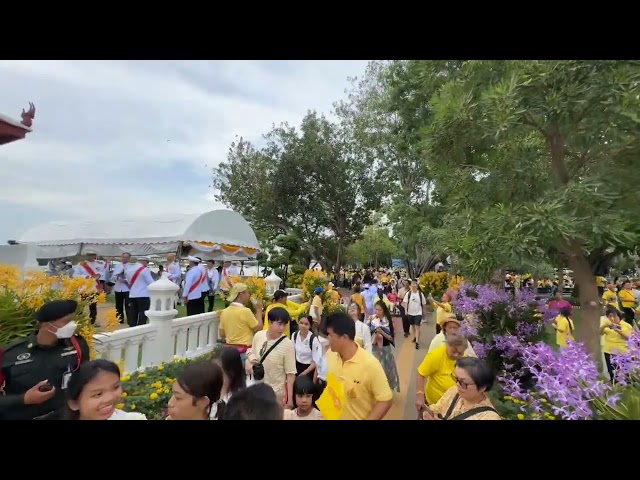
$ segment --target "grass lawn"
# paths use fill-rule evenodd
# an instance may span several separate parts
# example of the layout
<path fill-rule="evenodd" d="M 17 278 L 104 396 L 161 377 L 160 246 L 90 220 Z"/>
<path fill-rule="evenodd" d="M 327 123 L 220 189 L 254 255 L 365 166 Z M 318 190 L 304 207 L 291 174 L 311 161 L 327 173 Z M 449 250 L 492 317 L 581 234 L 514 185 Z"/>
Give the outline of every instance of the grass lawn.
<path fill-rule="evenodd" d="M 224 301 L 216 296 L 214 304 L 214 310 L 220 310 L 224 308 Z M 186 307 L 183 305 L 178 305 L 177 308 L 178 313 L 177 318 L 186 316 Z M 106 300 L 108 304 L 115 304 L 115 295 L 108 295 Z M 208 302 L 209 301 L 205 300 L 205 308 L 208 309 Z"/>

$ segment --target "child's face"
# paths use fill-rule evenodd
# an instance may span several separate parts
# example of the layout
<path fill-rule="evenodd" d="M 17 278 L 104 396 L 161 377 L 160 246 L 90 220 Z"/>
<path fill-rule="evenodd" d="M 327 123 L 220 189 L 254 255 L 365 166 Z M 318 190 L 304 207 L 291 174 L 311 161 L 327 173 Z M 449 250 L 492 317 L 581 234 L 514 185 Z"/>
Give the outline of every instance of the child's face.
<path fill-rule="evenodd" d="M 296 403 L 298 408 L 302 411 L 306 411 L 312 408 L 312 396 L 311 394 L 307 394 L 299 395 L 301 394 L 296 394 Z"/>

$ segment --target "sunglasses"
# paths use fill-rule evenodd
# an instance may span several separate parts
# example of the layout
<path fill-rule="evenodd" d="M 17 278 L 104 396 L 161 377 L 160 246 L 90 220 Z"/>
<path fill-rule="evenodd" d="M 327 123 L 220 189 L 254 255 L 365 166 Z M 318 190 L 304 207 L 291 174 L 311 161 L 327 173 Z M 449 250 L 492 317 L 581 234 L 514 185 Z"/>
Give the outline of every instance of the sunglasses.
<path fill-rule="evenodd" d="M 466 390 L 469 386 L 473 386 L 475 384 L 473 383 L 468 383 L 458 378 L 456 374 L 452 372 L 451 377 L 457 385 Z"/>

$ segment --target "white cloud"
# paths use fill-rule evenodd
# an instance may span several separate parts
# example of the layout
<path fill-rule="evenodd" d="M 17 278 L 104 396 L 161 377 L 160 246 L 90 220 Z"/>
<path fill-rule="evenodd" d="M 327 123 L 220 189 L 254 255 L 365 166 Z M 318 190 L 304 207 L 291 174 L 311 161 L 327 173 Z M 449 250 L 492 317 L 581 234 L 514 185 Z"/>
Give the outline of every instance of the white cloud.
<path fill-rule="evenodd" d="M 112 61 L 0 61 L 0 113 L 16 118 L 29 101 L 35 102 L 37 110 L 32 132 L 25 139 L 0 147 L 0 163 L 3 167 L 4 188 L 0 189 L 0 240 L 19 237 L 23 229 L 44 220 L 100 217 L 156 215 L 166 212 L 199 212 L 214 208 L 213 193 L 209 190 L 211 167 L 225 159 L 229 145 L 237 134 L 255 142 L 275 124 L 285 121 L 297 125 L 310 108 L 327 113 L 334 102 L 343 97 L 347 76 L 362 75 L 366 61 Z"/>

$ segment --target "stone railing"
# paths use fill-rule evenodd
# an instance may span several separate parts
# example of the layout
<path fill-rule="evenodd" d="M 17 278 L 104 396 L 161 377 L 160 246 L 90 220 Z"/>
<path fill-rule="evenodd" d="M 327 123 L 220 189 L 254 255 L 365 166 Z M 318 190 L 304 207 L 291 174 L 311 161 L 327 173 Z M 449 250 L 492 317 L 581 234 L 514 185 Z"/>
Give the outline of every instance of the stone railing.
<path fill-rule="evenodd" d="M 119 364 L 124 361 L 124 373 L 129 373 L 171 361 L 175 358 L 194 358 L 213 351 L 218 339 L 219 314 L 215 312 L 177 318 L 178 311 L 174 308 L 175 294 L 179 288 L 164 277 L 149 286 L 151 308 L 146 313 L 150 323 L 145 325 L 94 335 L 94 345 L 99 358 L 107 358 Z"/>
<path fill-rule="evenodd" d="M 194 358 L 208 353 L 214 350 L 218 340 L 219 312 L 214 312 L 177 318 L 178 311 L 174 308 L 175 295 L 178 289 L 176 285 L 164 277 L 149 286 L 151 308 L 146 313 L 150 323 L 145 325 L 123 329 L 108 333 L 94 334 L 94 344 L 98 358 L 106 358 L 120 364 L 124 363 L 124 373 L 130 373 L 171 361 L 176 358 Z M 291 302 L 302 303 L 302 289 L 287 289 Z"/>

